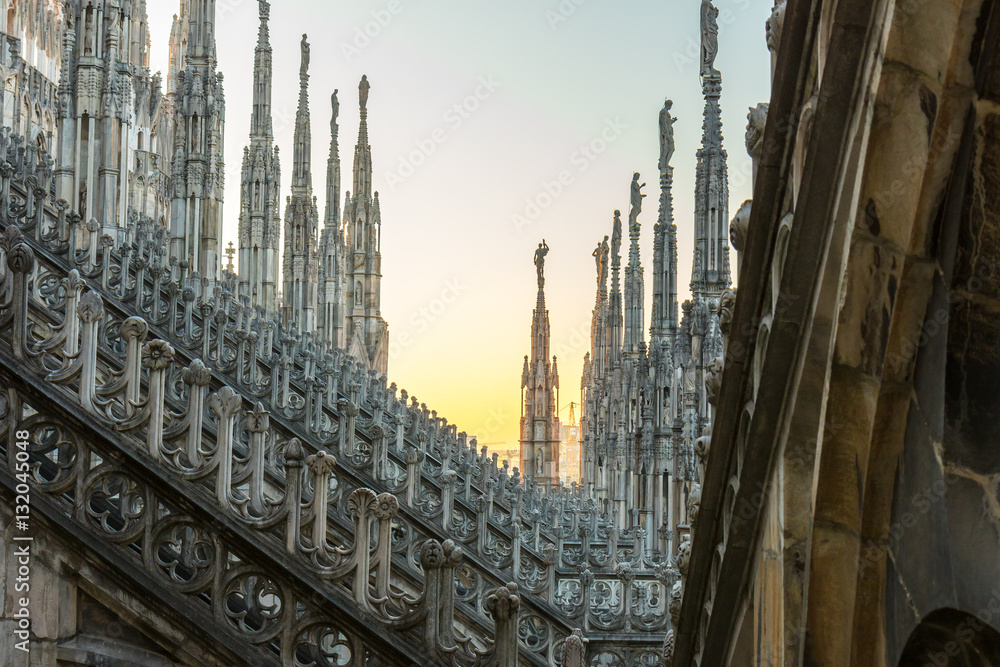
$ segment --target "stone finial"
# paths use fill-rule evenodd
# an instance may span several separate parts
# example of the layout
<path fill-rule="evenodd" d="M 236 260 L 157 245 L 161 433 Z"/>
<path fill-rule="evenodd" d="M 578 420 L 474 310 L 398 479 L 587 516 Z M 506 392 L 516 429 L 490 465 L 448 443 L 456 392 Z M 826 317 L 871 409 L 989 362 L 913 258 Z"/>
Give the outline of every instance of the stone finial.
<path fill-rule="evenodd" d="M 227 386 L 223 386 L 209 398 L 209 407 L 222 419 L 234 416 L 238 411 L 242 403 L 242 396 Z"/>
<path fill-rule="evenodd" d="M 194 359 L 189 366 L 182 369 L 182 378 L 185 384 L 200 386 L 207 386 L 211 380 L 212 370 L 206 366 L 200 359 Z"/>
<path fill-rule="evenodd" d="M 584 667 L 585 647 L 586 640 L 583 637 L 581 628 L 574 628 L 572 634 L 567 637 L 563 645 L 563 656 L 562 663 L 564 667 Z"/>
<path fill-rule="evenodd" d="M 98 321 L 103 318 L 105 311 L 103 299 L 97 292 L 91 290 L 85 293 L 80 299 L 77 309 L 78 316 L 83 323 Z"/>
<path fill-rule="evenodd" d="M 315 475 L 329 474 L 332 473 L 336 465 L 336 458 L 323 450 L 321 450 L 306 459 L 306 463 L 309 467 L 311 472 Z"/>
<path fill-rule="evenodd" d="M 503 586 L 499 587 L 487 597 L 486 604 L 487 608 L 495 620 L 508 619 L 516 618 L 520 604 L 520 598 L 518 594 L 518 584 L 511 582 Z"/>
<path fill-rule="evenodd" d="M 287 465 L 300 466 L 304 458 L 304 450 L 300 440 L 296 437 L 294 437 L 288 441 L 285 447 L 284 456 Z"/>
<path fill-rule="evenodd" d="M 166 341 L 160 339 L 156 339 L 145 344 L 142 349 L 141 358 L 143 366 L 152 370 L 163 370 L 170 366 L 175 355 L 173 347 Z"/>
<path fill-rule="evenodd" d="M 258 401 L 253 408 L 246 413 L 247 419 L 247 426 L 250 432 L 255 433 L 266 433 L 269 428 L 269 420 L 270 412 L 264 409 L 262 402 Z"/>
<path fill-rule="evenodd" d="M 149 326 L 143 318 L 132 316 L 125 319 L 120 327 L 120 333 L 123 339 L 127 341 L 137 339 L 140 341 L 144 340 L 148 334 Z"/>
<path fill-rule="evenodd" d="M 377 495 L 370 489 L 364 488 L 360 488 L 353 491 L 348 498 L 348 509 L 354 515 L 373 513 L 379 505 L 379 501 Z M 334 458 L 326 456 L 318 458 L 315 463 L 310 463 L 314 474 L 322 474 L 332 472 L 334 465 L 328 463 Z M 325 452 L 320 451 L 316 456 Z"/>
<path fill-rule="evenodd" d="M 22 240 L 18 240 L 10 245 L 7 254 L 7 262 L 8 266 L 13 272 L 29 274 L 35 265 L 35 256 L 31 247 Z"/>
<path fill-rule="evenodd" d="M 379 519 L 391 519 L 397 515 L 399 508 L 399 504 L 398 500 L 393 494 L 387 493 L 382 493 L 377 496 L 377 503 L 373 511 L 374 515 Z"/>

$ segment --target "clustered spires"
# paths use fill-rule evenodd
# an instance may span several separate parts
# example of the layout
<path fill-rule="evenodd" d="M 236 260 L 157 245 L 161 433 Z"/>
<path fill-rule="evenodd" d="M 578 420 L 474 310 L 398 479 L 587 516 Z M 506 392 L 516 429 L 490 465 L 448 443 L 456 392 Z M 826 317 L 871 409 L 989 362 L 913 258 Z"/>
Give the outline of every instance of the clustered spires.
<path fill-rule="evenodd" d="M 271 5 L 265 0 L 260 0 L 260 29 L 254 67 L 254 103 L 249 144 L 245 151 L 241 197 L 239 286 L 246 303 L 280 319 L 285 326 L 307 335 L 320 349 L 345 348 L 367 368 L 386 374 L 388 362 L 388 329 L 380 311 L 381 227 L 378 193 L 372 191 L 372 163 L 367 124 L 367 106 L 370 84 L 364 75 L 359 86 L 360 125 L 353 172 L 354 193 L 345 196 L 342 216 L 340 206 L 339 103 L 338 90 L 331 95 L 331 139 L 326 178 L 326 210 L 321 227 L 318 204 L 312 187 L 311 126 L 308 83 L 311 52 L 306 34 L 300 44 L 299 97 L 294 136 L 291 193 L 286 199 L 280 301 L 277 293 L 280 170 L 277 147 L 274 143 L 271 114 L 272 54 L 267 25 Z"/>
<path fill-rule="evenodd" d="M 253 102 L 249 145 L 244 150 L 241 186 L 241 201 L 238 236 L 239 240 L 239 265 L 243 270 L 240 279 L 240 291 L 249 297 L 251 306 L 263 308 L 267 312 L 276 312 L 280 260 L 279 245 L 281 228 L 280 205 L 280 169 L 279 150 L 273 140 L 272 115 L 272 50 L 269 39 L 268 24 L 270 4 L 265 0 L 259 3 L 260 25 L 255 57 L 253 84 Z"/>
<path fill-rule="evenodd" d="M 591 350 L 585 357 L 581 382 L 583 411 L 581 421 L 584 490 L 613 509 L 619 529 L 644 529 L 650 548 L 676 553 L 690 531 L 693 504 L 699 494 L 697 458 L 702 455 L 714 396 L 707 387 L 716 379 L 722 343 L 718 310 L 730 285 L 728 237 L 728 176 L 721 132 L 721 75 L 714 65 L 718 44 L 717 9 L 707 0 L 702 5 L 702 60 L 700 72 L 706 100 L 702 144 L 697 153 L 694 262 L 691 281 L 692 299 L 683 303 L 683 318 L 678 318 L 677 277 L 677 232 L 673 216 L 672 193 L 675 118 L 671 115 L 672 101 L 666 100 L 659 114 L 660 182 L 659 212 L 653 235 L 653 297 L 648 347 L 643 339 L 644 280 L 639 251 L 639 218 L 643 196 L 638 173 L 632 177 L 629 220 L 629 260 L 625 271 L 624 294 L 620 285 L 622 226 L 620 213 L 616 210 L 609 249 L 606 235 L 593 254 L 597 263 L 597 294 L 592 319 Z M 609 295 L 606 282 L 609 260 L 612 280 Z"/>
<path fill-rule="evenodd" d="M 559 460 L 560 424 L 558 417 L 558 402 L 559 382 L 556 356 L 549 359 L 549 319 L 544 296 L 544 262 L 550 248 L 543 238 L 534 255 L 538 287 L 531 328 L 531 356 L 525 356 L 522 374 L 522 409 L 520 427 L 520 468 L 525 479 L 544 487 L 557 487 L 560 481 Z"/>

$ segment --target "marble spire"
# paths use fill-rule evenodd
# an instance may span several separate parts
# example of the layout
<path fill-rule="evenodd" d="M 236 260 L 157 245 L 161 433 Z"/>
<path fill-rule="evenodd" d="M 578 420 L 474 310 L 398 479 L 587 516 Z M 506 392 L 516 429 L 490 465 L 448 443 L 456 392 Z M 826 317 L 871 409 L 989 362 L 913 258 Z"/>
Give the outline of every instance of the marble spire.
<path fill-rule="evenodd" d="M 639 247 L 640 227 L 638 220 L 642 205 L 642 200 L 646 195 L 640 192 L 645 183 L 639 184 L 640 173 L 636 172 L 633 176 L 630 192 L 629 235 L 630 243 L 628 264 L 625 270 L 624 301 L 624 352 L 627 357 L 636 358 L 640 352 L 640 347 L 644 340 L 644 270 L 642 266 Z"/>
<path fill-rule="evenodd" d="M 534 254 L 537 282 L 536 304 L 533 312 L 531 328 L 531 354 L 525 358 L 522 374 L 522 403 L 520 453 L 520 470 L 524 479 L 530 479 L 542 485 L 556 486 L 559 482 L 559 460 L 560 426 L 558 418 L 558 374 L 555 357 L 549 358 L 550 344 L 549 315 L 545 304 L 544 289 L 544 264 L 549 248 L 543 238 Z"/>
<path fill-rule="evenodd" d="M 695 206 L 695 245 L 693 269 L 690 287 L 693 295 L 717 297 L 731 285 L 728 245 L 729 240 L 728 227 L 728 182 L 727 155 L 723 145 L 720 99 L 722 87 L 722 75 L 715 67 L 715 59 L 718 49 L 718 11 L 710 0 L 703 0 L 701 14 L 702 26 L 702 64 L 701 73 L 704 102 L 702 145 L 697 154 Z"/>
<path fill-rule="evenodd" d="M 312 186 L 311 159 L 311 132 L 308 97 L 310 50 L 307 36 L 303 35 L 301 43 L 300 90 L 294 137 L 293 171 L 290 196 L 286 204 L 283 273 L 282 315 L 286 325 L 296 325 L 299 331 L 314 331 L 317 302 L 318 265 L 317 256 L 318 213 Z"/>
<path fill-rule="evenodd" d="M 651 343 L 656 341 L 666 348 L 668 341 L 672 342 L 678 327 L 677 282 L 677 230 L 673 216 L 672 189 L 673 168 L 670 163 L 675 147 L 673 126 L 677 119 L 671 114 L 672 100 L 666 99 L 659 115 L 660 145 L 659 171 L 660 175 L 660 192 L 658 216 L 654 229 L 653 294 L 650 330 Z"/>
<path fill-rule="evenodd" d="M 346 252 L 340 221 L 340 189 L 341 169 L 339 153 L 339 107 L 338 90 L 331 95 L 330 146 L 327 169 L 326 198 L 326 214 L 320 237 L 319 255 L 321 260 L 319 279 L 319 339 L 334 347 L 345 347 L 345 291 L 346 273 L 345 260 Z"/>
<path fill-rule="evenodd" d="M 367 76 L 363 76 L 358 86 L 360 119 L 358 138 L 355 149 L 353 171 L 353 190 L 348 196 L 343 215 L 347 256 L 351 258 L 346 267 L 347 304 L 345 338 L 350 355 L 369 368 L 386 374 L 388 362 L 388 328 L 380 313 L 381 293 L 381 217 L 377 192 L 373 192 L 371 148 L 369 144 L 367 119 L 370 85 Z"/>
<path fill-rule="evenodd" d="M 224 145 L 225 104 L 222 73 L 217 72 L 215 30 L 216 0 L 185 0 L 182 4 L 182 12 L 172 32 L 170 94 L 175 112 L 174 148 L 171 176 L 172 199 L 171 210 L 170 255 L 189 264 L 190 268 L 211 281 L 217 280 L 221 271 L 220 259 L 225 178 Z"/>
<path fill-rule="evenodd" d="M 241 293 L 249 298 L 251 306 L 260 306 L 268 312 L 275 312 L 278 306 L 277 290 L 280 273 L 280 165 L 277 146 L 273 142 L 272 103 L 273 53 L 269 37 L 268 23 L 270 16 L 270 6 L 267 0 L 259 0 L 260 25 L 254 61 L 253 92 L 249 143 L 244 152 L 241 177 L 241 195 L 238 237 L 239 241 L 239 281 Z"/>

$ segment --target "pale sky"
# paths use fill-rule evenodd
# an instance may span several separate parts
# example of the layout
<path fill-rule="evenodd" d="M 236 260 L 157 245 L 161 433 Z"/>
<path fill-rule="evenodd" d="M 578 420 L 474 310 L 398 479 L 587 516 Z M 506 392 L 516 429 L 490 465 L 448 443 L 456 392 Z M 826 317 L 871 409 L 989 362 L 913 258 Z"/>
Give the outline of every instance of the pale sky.
<path fill-rule="evenodd" d="M 674 100 L 676 151 L 674 158 L 674 214 L 678 229 L 678 283 L 686 293 L 692 259 L 695 155 L 700 143 L 703 104 L 698 73 L 700 0 L 509 0 L 489 3 L 466 0 L 273 0 L 270 25 L 274 59 L 274 131 L 282 155 L 282 216 L 289 189 L 301 35 L 308 32 L 311 49 L 311 97 L 314 187 L 323 217 L 331 92 L 339 88 L 342 192 L 350 188 L 358 119 L 357 87 L 363 73 L 370 79 L 369 135 L 382 214 L 382 312 L 390 330 L 389 378 L 483 444 L 515 448 L 519 433 L 521 368 L 530 347 L 530 326 L 536 290 L 533 251 L 543 237 L 551 248 L 546 263 L 546 296 L 551 325 L 551 350 L 559 359 L 562 419 L 567 419 L 569 402 L 579 402 L 582 359 L 587 350 L 597 277 L 591 251 L 610 229 L 615 207 L 627 215 L 631 173 L 639 170 L 648 197 L 640 217 L 648 305 L 652 290 L 652 229 L 658 213 L 658 114 L 666 97 Z M 723 74 L 723 131 L 730 162 L 730 217 L 751 194 L 744 136 L 748 108 L 769 99 L 769 58 L 763 28 L 772 3 L 767 0 L 719 0 L 720 50 L 715 65 Z M 259 20 L 256 0 L 218 0 L 216 33 L 227 102 L 225 241 L 237 241 L 241 158 L 249 131 L 253 58 Z M 178 1 L 149 1 L 153 69 L 166 72 L 169 29 Z"/>

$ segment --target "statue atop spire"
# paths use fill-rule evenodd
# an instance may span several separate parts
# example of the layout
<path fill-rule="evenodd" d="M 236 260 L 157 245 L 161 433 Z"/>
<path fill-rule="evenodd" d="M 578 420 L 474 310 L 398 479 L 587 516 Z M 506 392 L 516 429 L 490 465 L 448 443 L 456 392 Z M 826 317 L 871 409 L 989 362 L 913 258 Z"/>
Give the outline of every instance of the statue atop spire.
<path fill-rule="evenodd" d="M 534 263 L 536 267 L 539 288 L 541 289 L 544 283 L 544 266 L 545 256 L 549 253 L 549 248 L 544 238 L 536 250 L 534 256 Z"/>
<path fill-rule="evenodd" d="M 620 260 L 620 249 L 622 241 L 622 227 L 620 210 L 616 209 L 614 212 L 614 217 L 611 247 L 611 253 L 613 260 L 617 259 Z"/>
<path fill-rule="evenodd" d="M 632 233 L 633 228 L 637 226 L 637 218 L 641 211 L 642 204 L 642 200 L 646 195 L 640 191 L 646 185 L 645 183 L 639 184 L 640 173 L 635 172 L 631 183 L 630 200 L 631 209 L 629 214 L 630 234 Z"/>
<path fill-rule="evenodd" d="M 258 0 L 259 4 L 259 17 L 261 21 L 265 21 L 269 20 L 270 12 L 270 3 L 266 0 Z"/>
<path fill-rule="evenodd" d="M 366 110 L 370 85 L 365 74 L 363 75 L 359 87 L 359 97 L 360 107 L 362 110 Z"/>
<path fill-rule="evenodd" d="M 307 75 L 310 63 L 310 46 L 307 40 L 307 34 L 303 34 L 300 45 L 301 53 L 301 57 L 300 76 Z"/>
<path fill-rule="evenodd" d="M 673 125 L 678 119 L 672 116 L 670 112 L 672 105 L 672 100 L 666 99 L 664 105 L 659 114 L 660 146 L 660 156 L 658 166 L 660 173 L 665 172 L 669 166 L 672 157 L 675 150 L 675 143 Z"/>
<path fill-rule="evenodd" d="M 609 237 L 605 235 L 603 241 L 599 243 L 593 253 L 597 267 L 597 280 L 599 286 L 606 285 L 608 273 L 609 247 L 608 241 Z"/>
<path fill-rule="evenodd" d="M 711 0 L 703 0 L 701 8 L 701 41 L 702 63 L 701 72 L 703 77 L 710 77 L 719 74 L 713 65 L 718 51 L 718 34 L 719 30 L 717 21 L 719 13 L 718 9 L 713 5 Z"/>

